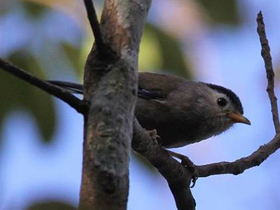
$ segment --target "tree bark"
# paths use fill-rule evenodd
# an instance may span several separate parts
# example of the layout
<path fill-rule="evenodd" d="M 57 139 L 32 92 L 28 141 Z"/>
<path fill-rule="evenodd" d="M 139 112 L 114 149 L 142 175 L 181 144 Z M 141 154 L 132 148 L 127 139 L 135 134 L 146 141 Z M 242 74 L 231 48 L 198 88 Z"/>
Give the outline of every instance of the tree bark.
<path fill-rule="evenodd" d="M 148 10 L 150 5 L 150 0 L 136 0 L 132 1 L 116 0 L 107 0 L 103 10 L 100 27 L 101 34 L 106 50 L 98 51 L 98 47 L 93 46 L 88 58 L 85 66 L 84 87 L 84 100 L 90 103 L 89 111 L 84 115 L 84 135 L 82 179 L 79 209 L 118 210 L 122 210 L 126 209 L 127 205 L 129 182 L 128 178 L 129 172 L 129 156 L 131 148 L 131 144 L 134 113 L 134 108 L 137 96 L 137 63 L 139 46 L 143 28 Z"/>

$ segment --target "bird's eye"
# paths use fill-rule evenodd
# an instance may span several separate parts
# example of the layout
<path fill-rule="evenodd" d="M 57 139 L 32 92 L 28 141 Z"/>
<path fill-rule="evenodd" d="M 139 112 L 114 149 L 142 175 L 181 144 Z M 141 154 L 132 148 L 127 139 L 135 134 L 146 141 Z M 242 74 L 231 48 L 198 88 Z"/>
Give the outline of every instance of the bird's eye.
<path fill-rule="evenodd" d="M 224 98 L 219 98 L 217 101 L 218 105 L 222 107 L 226 106 L 227 104 L 227 100 Z"/>

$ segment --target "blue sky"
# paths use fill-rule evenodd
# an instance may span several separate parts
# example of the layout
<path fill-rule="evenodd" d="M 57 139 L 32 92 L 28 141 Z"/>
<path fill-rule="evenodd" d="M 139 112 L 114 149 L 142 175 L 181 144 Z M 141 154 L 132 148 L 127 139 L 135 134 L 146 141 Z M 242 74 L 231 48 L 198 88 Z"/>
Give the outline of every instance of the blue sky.
<path fill-rule="evenodd" d="M 260 45 L 256 30 L 256 14 L 262 9 L 271 48 L 274 64 L 279 64 L 280 27 L 280 2 L 276 0 L 250 0 L 240 2 L 240 10 L 246 22 L 239 28 L 220 27 L 207 32 L 195 52 L 195 56 L 198 60 L 196 64 L 198 79 L 227 87 L 235 91 L 242 100 L 245 111 L 245 116 L 251 120 L 253 126 L 238 125 L 221 135 L 188 147 L 175 150 L 188 155 L 197 164 L 203 164 L 226 160 L 231 161 L 250 154 L 261 145 L 269 141 L 273 136 L 273 129 L 268 98 L 266 92 L 266 80 L 263 61 L 260 55 Z M 57 198 L 77 205 L 81 175 L 83 119 L 71 108 L 56 99 L 58 118 L 58 127 L 54 136 L 55 140 L 53 144 L 46 146 L 37 141 L 40 137 L 34 119 L 25 112 L 15 112 L 9 116 L 2 132 L 3 143 L 0 154 L 0 209 L 7 210 L 11 206 L 15 209 L 24 209 L 30 202 L 40 199 L 48 199 Z M 197 209 L 224 209 L 233 210 L 253 209 L 257 210 L 266 209 L 279 209 L 280 183 L 279 183 L 280 168 L 276 166 L 280 159 L 280 155 L 278 151 L 259 167 L 253 168 L 238 176 L 228 175 L 213 176 L 199 179 L 195 187 L 192 191 L 197 203 Z M 172 196 L 165 181 L 159 174 L 150 172 L 132 156 L 131 162 L 130 181 L 129 210 L 152 209 L 175 209 L 175 204 Z M 0 39 L 1 46 L 0 55 L 5 53 L 5 48 L 17 45 L 23 41 L 13 33 L 6 35 L 1 32 Z M 12 16 L 5 28 L 13 27 L 16 22 Z M 21 30 L 28 32 L 28 24 L 22 23 Z M 153 6 L 154 8 L 159 1 L 154 1 Z M 0 29 L 4 27 L 0 21 Z M 20 30 L 15 27 L 13 31 Z"/>

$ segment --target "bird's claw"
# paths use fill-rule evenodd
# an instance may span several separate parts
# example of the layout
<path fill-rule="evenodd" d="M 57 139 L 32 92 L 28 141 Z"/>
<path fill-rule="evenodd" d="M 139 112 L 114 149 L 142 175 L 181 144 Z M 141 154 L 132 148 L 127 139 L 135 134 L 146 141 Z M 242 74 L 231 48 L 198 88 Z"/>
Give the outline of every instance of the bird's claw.
<path fill-rule="evenodd" d="M 190 171 L 192 176 L 191 175 L 192 179 L 191 178 L 192 185 L 191 183 L 190 188 L 193 188 L 194 187 L 196 182 L 198 178 L 198 174 L 196 165 L 191 161 L 188 157 L 178 153 L 171 151 L 168 150 L 169 154 L 172 156 L 177 158 L 181 160 L 181 164 Z"/>
<path fill-rule="evenodd" d="M 160 145 L 161 145 L 162 141 L 160 136 L 156 134 L 158 133 L 157 132 L 156 129 L 152 129 L 154 130 L 146 130 L 146 131 L 150 137 Z"/>
<path fill-rule="evenodd" d="M 191 172 L 192 176 L 190 188 L 193 188 L 195 185 L 198 178 L 198 174 L 196 166 L 188 157 L 182 155 L 181 158 L 181 164 L 185 167 Z"/>

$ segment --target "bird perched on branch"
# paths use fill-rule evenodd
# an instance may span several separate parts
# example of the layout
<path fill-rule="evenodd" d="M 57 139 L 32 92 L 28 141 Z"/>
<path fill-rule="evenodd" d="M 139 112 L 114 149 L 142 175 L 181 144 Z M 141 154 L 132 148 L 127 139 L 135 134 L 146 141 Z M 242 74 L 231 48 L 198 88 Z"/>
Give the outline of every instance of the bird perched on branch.
<path fill-rule="evenodd" d="M 200 82 L 190 81 L 173 75 L 150 73 L 139 73 L 138 92 L 138 98 L 135 110 L 135 115 L 142 127 L 148 130 L 156 129 L 157 133 L 160 137 L 163 146 L 168 148 L 179 147 L 197 142 L 219 134 L 228 129 L 235 123 L 251 124 L 249 120 L 243 116 L 243 108 L 240 100 L 234 92 L 221 86 Z M 83 86 L 78 84 L 58 81 L 48 81 L 51 83 L 66 89 L 74 93 L 83 94 Z"/>

